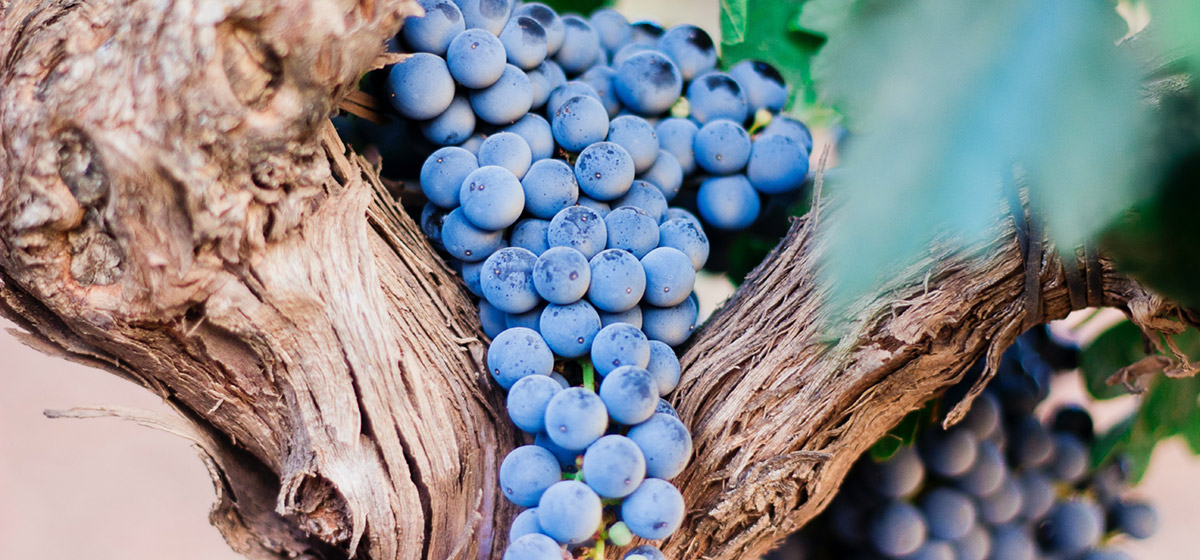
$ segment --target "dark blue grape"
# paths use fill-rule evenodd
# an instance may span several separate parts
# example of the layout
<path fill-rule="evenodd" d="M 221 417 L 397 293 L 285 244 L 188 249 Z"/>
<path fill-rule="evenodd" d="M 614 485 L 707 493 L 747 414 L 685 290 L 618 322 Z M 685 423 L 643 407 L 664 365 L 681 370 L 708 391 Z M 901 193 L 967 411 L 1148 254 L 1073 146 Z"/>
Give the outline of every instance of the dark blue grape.
<path fill-rule="evenodd" d="M 436 144 L 444 146 L 452 146 L 461 144 L 474 132 L 476 123 L 475 114 L 466 95 L 456 94 L 448 108 L 439 115 L 427 121 L 420 123 L 420 128 L 425 138 Z"/>
<path fill-rule="evenodd" d="M 949 542 L 943 541 L 926 540 L 923 545 L 910 555 L 903 557 L 907 560 L 956 560 L 954 548 Z"/>
<path fill-rule="evenodd" d="M 461 207 L 450 212 L 443 223 L 442 234 L 442 241 L 446 251 L 455 257 L 466 262 L 474 262 L 484 260 L 503 245 L 502 231 L 482 230 L 468 220 Z"/>
<path fill-rule="evenodd" d="M 454 84 L 445 61 L 436 55 L 425 53 L 416 53 L 405 58 L 392 66 L 389 75 L 389 98 L 393 107 L 406 118 L 421 120 L 435 118 L 449 107 L 454 98 Z"/>
<path fill-rule="evenodd" d="M 544 493 L 538 505 L 540 525 L 545 533 L 560 543 L 569 544 L 578 544 L 590 538 L 599 529 L 602 518 L 602 504 L 599 496 L 584 483 L 574 480 L 566 480 L 555 484 Z"/>
<path fill-rule="evenodd" d="M 557 64 L 552 61 L 547 60 L 534 69 L 527 72 L 527 76 L 530 80 L 533 92 L 531 108 L 541 108 L 545 106 L 553 90 L 561 86 L 567 82 L 565 74 Z M 547 111 L 548 116 L 552 115 L 553 111 Z"/>
<path fill-rule="evenodd" d="M 648 420 L 654 413 L 658 399 L 658 389 L 656 381 L 651 374 L 640 366 L 623 365 L 609 371 L 600 386 L 599 394 L 608 409 L 609 417 L 615 422 L 626 425 L 636 425 Z M 640 347 L 623 352 L 622 361 L 648 362 L 648 340 Z M 641 342 L 646 338 L 640 332 L 627 325 L 614 325 L 614 327 L 626 327 L 641 336 Z M 644 356 L 632 354 L 644 349 Z M 640 341 L 630 340 L 628 346 Z M 605 352 L 611 354 L 615 352 Z"/>
<path fill-rule="evenodd" d="M 509 416 L 517 427 L 525 431 L 536 435 L 545 428 L 544 418 L 546 406 L 554 395 L 561 390 L 558 382 L 547 376 L 537 375 L 530 375 L 520 379 L 513 384 L 507 396 L 506 405 Z"/>
<path fill-rule="evenodd" d="M 611 68 L 619 68 L 624 62 L 637 53 L 651 51 L 658 51 L 653 45 L 639 43 L 630 43 L 620 48 L 612 55 Z"/>
<path fill-rule="evenodd" d="M 668 203 L 661 190 L 657 186 L 642 180 L 635 180 L 626 194 L 612 203 L 614 207 L 628 206 L 639 209 L 652 219 L 656 227 L 660 223 L 668 208 Z"/>
<path fill-rule="evenodd" d="M 579 191 L 573 168 L 564 161 L 555 159 L 544 159 L 534 162 L 522 181 L 526 210 L 538 218 L 551 219 L 560 212 L 567 208 L 575 205 L 579 197 Z"/>
<path fill-rule="evenodd" d="M 658 139 L 653 126 L 643 118 L 631 115 L 614 118 L 610 123 L 607 141 L 620 145 L 629 153 L 633 160 L 636 173 L 644 173 L 654 165 L 660 149 Z"/>
<path fill-rule="evenodd" d="M 509 247 L 498 250 L 486 259 L 481 274 L 481 287 L 487 301 L 505 313 L 522 313 L 532 309 L 540 302 L 535 285 L 533 275 L 534 266 L 538 259 L 536 255 L 527 249 L 516 247 Z"/>
<path fill-rule="evenodd" d="M 642 451 L 647 463 L 647 476 L 667 480 L 676 476 L 683 471 L 692 452 L 692 440 L 687 428 L 677 417 L 661 413 L 654 413 L 648 420 L 632 427 L 627 436 L 636 443 Z"/>
<path fill-rule="evenodd" d="M 578 184 L 582 193 L 596 200 L 609 201 L 620 197 L 628 191 L 634 180 L 635 174 L 632 158 L 624 148 L 611 142 L 594 142 L 581 151 L 575 165 L 575 173 Z"/>
<path fill-rule="evenodd" d="M 678 67 L 684 81 L 690 81 L 695 77 L 716 67 L 717 59 L 717 54 L 715 46 L 710 36 L 702 29 L 693 25 L 684 25 L 674 26 L 666 31 L 658 41 L 658 48 L 668 54 Z"/>
<path fill-rule="evenodd" d="M 554 141 L 549 123 L 542 117 L 534 113 L 528 113 L 515 123 L 505 128 L 504 131 L 513 133 L 522 137 L 530 148 L 532 161 L 538 161 L 552 157 L 554 150 Z"/>
<path fill-rule="evenodd" d="M 979 444 L 978 454 L 974 464 L 970 469 L 955 479 L 958 485 L 966 491 L 977 497 L 987 496 L 999 489 L 1007 475 L 1007 468 L 1002 453 L 992 441 L 984 441 Z"/>
<path fill-rule="evenodd" d="M 631 253 L 618 249 L 607 249 L 590 258 L 591 282 L 587 294 L 589 300 L 599 309 L 614 313 L 623 312 L 635 306 L 640 302 L 646 287 L 646 276 L 641 262 Z"/>
<path fill-rule="evenodd" d="M 679 414 L 671 404 L 667 401 L 665 399 L 659 398 L 655 411 L 656 414 L 661 413 L 679 419 Z"/>
<path fill-rule="evenodd" d="M 563 24 L 557 13 L 550 7 L 542 3 L 525 3 L 517 8 L 513 13 L 513 17 L 528 16 L 539 22 L 546 32 L 547 48 L 548 55 L 552 55 L 558 51 L 562 44 L 564 32 Z"/>
<path fill-rule="evenodd" d="M 635 44 L 643 44 L 652 46 L 656 46 L 658 41 L 666 31 L 659 23 L 651 21 L 639 21 L 631 24 L 632 32 L 631 42 Z"/>
<path fill-rule="evenodd" d="M 1049 432 L 1037 418 L 1030 416 L 1021 419 L 1017 425 L 1009 432 L 1011 437 L 1008 448 L 1009 455 L 1015 466 L 1022 468 L 1035 468 L 1047 464 L 1052 457 L 1054 448 L 1052 438 Z"/>
<path fill-rule="evenodd" d="M 597 372 L 601 375 L 605 375 L 622 366 L 633 366 L 644 369 L 650 361 L 650 342 L 639 328 L 625 323 L 617 323 L 602 327 L 593 342 L 591 353 L 591 360 Z M 637 422 L 621 422 L 628 424 Z"/>
<path fill-rule="evenodd" d="M 699 271 L 706 262 L 710 251 L 710 242 L 699 225 L 681 217 L 664 221 L 659 227 L 659 244 L 664 247 L 669 247 L 679 250 L 689 257 L 695 270 Z"/>
<path fill-rule="evenodd" d="M 490 338 L 495 338 L 507 328 L 506 321 L 506 314 L 486 301 L 481 301 L 479 308 L 479 316 L 484 333 Z"/>
<path fill-rule="evenodd" d="M 552 89 L 547 101 L 546 108 L 547 115 L 552 119 L 556 111 L 569 100 L 578 96 L 583 96 L 592 98 L 602 103 L 600 95 L 592 85 L 586 82 L 575 80 L 570 81 L 566 81 Z"/>
<path fill-rule="evenodd" d="M 864 470 L 864 478 L 871 489 L 880 495 L 887 498 L 902 498 L 910 496 L 919 489 L 924 479 L 925 471 L 924 466 L 913 447 L 903 447 L 885 461 L 880 463 L 866 463 Z"/>
<path fill-rule="evenodd" d="M 660 396 L 664 396 L 672 391 L 678 384 L 681 374 L 681 366 L 677 356 L 672 348 L 663 342 L 656 340 L 649 341 L 650 349 L 650 358 L 645 368 L 655 380 Z"/>
<path fill-rule="evenodd" d="M 459 271 L 463 281 L 470 292 L 476 296 L 482 298 L 483 296 L 480 278 L 484 261 L 470 262 L 454 261 L 460 265 Z"/>
<path fill-rule="evenodd" d="M 698 306 L 694 298 L 689 298 L 678 305 L 665 308 L 649 306 L 643 306 L 643 330 L 651 340 L 659 340 L 671 346 L 678 346 L 687 340 L 694 330 L 698 316 Z"/>
<path fill-rule="evenodd" d="M 620 102 L 616 96 L 613 86 L 613 78 L 616 72 L 613 68 L 606 66 L 594 66 L 580 75 L 578 80 L 591 85 L 596 91 L 610 118 L 615 117 L 621 109 Z"/>
<path fill-rule="evenodd" d="M 646 51 L 635 54 L 627 59 L 618 67 L 614 85 L 618 98 L 625 107 L 638 114 L 652 116 L 667 112 L 676 101 L 682 92 L 683 82 L 679 69 L 666 55 L 656 51 Z"/>
<path fill-rule="evenodd" d="M 559 211 L 551 220 L 551 224 L 547 234 L 549 243 L 553 247 L 571 247 L 590 259 L 605 247 L 607 240 L 607 229 L 602 217 L 595 210 L 582 206 L 571 206 Z"/>
<path fill-rule="evenodd" d="M 528 143 L 520 136 L 511 132 L 501 132 L 489 136 L 481 145 L 477 156 L 480 166 L 495 166 L 502 167 L 508 170 L 519 179 L 525 175 L 532 162 L 532 155 Z"/>
<path fill-rule="evenodd" d="M 512 231 L 510 239 L 510 246 L 523 248 L 528 250 L 539 257 L 549 249 L 547 234 L 549 226 L 549 221 L 536 218 L 527 218 L 516 223 Z"/>
<path fill-rule="evenodd" d="M 560 146 L 570 152 L 578 152 L 595 143 L 602 141 L 607 133 L 609 122 L 607 113 L 600 101 L 587 96 L 575 96 L 563 103 L 553 114 L 551 126 L 554 137 Z"/>
<path fill-rule="evenodd" d="M 425 13 L 422 17 L 410 17 L 405 20 L 400 32 L 409 47 L 415 52 L 425 52 L 440 56 L 445 54 L 450 43 L 454 37 L 465 30 L 465 23 L 460 9 L 451 0 L 418 0 Z"/>
<path fill-rule="evenodd" d="M 1088 552 L 1081 560 L 1134 560 L 1133 556 L 1119 549 L 1107 548 L 1098 548 Z"/>
<path fill-rule="evenodd" d="M 602 326 L 608 326 L 612 324 L 621 323 L 628 324 L 640 329 L 642 324 L 642 320 L 641 307 L 635 306 L 626 311 L 613 313 L 602 311 L 598 311 L 602 322 Z"/>
<path fill-rule="evenodd" d="M 453 79 L 467 88 L 480 89 L 493 85 L 502 75 L 506 67 L 506 55 L 503 45 L 495 35 L 481 29 L 468 29 L 454 38 L 447 50 L 445 62 Z"/>
<path fill-rule="evenodd" d="M 581 300 L 586 293 L 591 280 L 591 269 L 587 258 L 577 250 L 567 247 L 552 247 L 539 257 L 534 267 L 534 284 L 540 296 L 553 304 L 566 305 Z"/>
<path fill-rule="evenodd" d="M 1052 424 L 1052 431 L 1068 433 L 1072 435 L 1082 442 L 1089 443 L 1093 441 L 1095 437 L 1094 424 L 1090 414 L 1082 407 L 1075 405 L 1068 405 L 1055 412 Z"/>
<path fill-rule="evenodd" d="M 607 246 L 611 249 L 620 249 L 632 253 L 634 257 L 641 258 L 659 245 L 659 230 L 654 219 L 641 209 L 630 206 L 623 206 L 612 211 L 604 218 L 608 235 Z"/>
<path fill-rule="evenodd" d="M 698 227 L 702 228 L 701 222 L 699 220 L 695 215 L 685 209 L 676 207 L 670 207 L 664 217 L 664 221 L 675 219 L 682 219 L 694 224 Z"/>
<path fill-rule="evenodd" d="M 534 445 L 525 445 L 512 450 L 502 462 L 499 472 L 499 481 L 505 497 L 515 504 L 525 507 L 535 506 L 542 495 L 549 487 L 562 479 L 561 472 L 557 459 L 548 451 Z"/>
<path fill-rule="evenodd" d="M 520 513 L 514 520 L 509 531 L 509 538 L 510 542 L 514 541 L 526 535 L 535 534 L 545 537 L 554 546 L 556 551 L 558 551 L 558 544 L 548 537 L 541 535 L 541 529 L 537 515 L 537 508 L 530 508 Z M 561 553 L 558 558 L 552 558 L 552 560 L 561 560 Z"/>
<path fill-rule="evenodd" d="M 1011 476 L 1006 476 L 998 490 L 979 500 L 979 517 L 989 524 L 996 525 L 1007 523 L 1015 519 L 1023 507 L 1023 494 L 1021 486 L 1016 479 Z"/>
<path fill-rule="evenodd" d="M 591 209 L 597 213 L 602 218 L 606 216 L 611 210 L 611 205 L 605 202 L 598 201 L 584 195 L 579 195 L 577 203 L 579 205 Z"/>
<path fill-rule="evenodd" d="M 929 533 L 933 538 L 947 540 L 955 540 L 967 535 L 976 524 L 977 511 L 969 496 L 959 491 L 946 487 L 937 487 L 929 491 L 922 500 L 921 506 L 928 525 Z"/>
<path fill-rule="evenodd" d="M 423 208 L 420 222 L 422 231 L 429 239 L 431 243 L 436 247 L 441 247 L 441 229 L 448 212 L 431 203 L 427 203 Z"/>
<path fill-rule="evenodd" d="M 535 68 L 544 61 L 547 55 L 547 40 L 545 28 L 536 19 L 526 16 L 518 16 L 509 20 L 499 37 L 505 48 L 508 62 L 521 69 L 527 71 Z"/>
<path fill-rule="evenodd" d="M 604 403 L 597 394 L 580 387 L 571 387 L 558 392 L 551 399 L 547 405 L 545 416 L 546 433 L 554 443 L 567 450 L 582 451 L 603 435 L 608 425 L 608 414 Z"/>
<path fill-rule="evenodd" d="M 962 427 L 974 433 L 977 439 L 989 439 L 1000 425 L 1000 404 L 994 395 L 989 391 L 984 391 L 972 403 L 969 411 L 962 421 Z"/>
<path fill-rule="evenodd" d="M 584 481 L 599 495 L 605 498 L 622 498 L 632 493 L 641 483 L 645 476 L 645 461 L 639 448 L 632 440 L 620 435 L 607 435 L 594 442 L 585 452 L 583 462 Z"/>
<path fill-rule="evenodd" d="M 786 136 L 791 138 L 797 143 L 804 147 L 807 153 L 812 153 L 813 141 L 811 133 L 807 126 L 795 119 L 782 115 L 777 115 L 772 118 L 770 123 L 764 128 L 761 134 L 766 135 L 777 134 Z"/>
<path fill-rule="evenodd" d="M 476 28 L 485 30 L 494 36 L 499 36 L 513 9 L 514 0 L 454 0 L 462 12 L 468 29 Z"/>
<path fill-rule="evenodd" d="M 501 230 L 516 222 L 523 210 L 524 192 L 518 179 L 510 170 L 497 166 L 482 166 L 465 178 L 459 192 L 461 209 L 467 219 L 478 228 L 486 230 Z"/>
<path fill-rule="evenodd" d="M 528 112 L 532 105 L 533 95 L 532 85 L 523 71 L 512 65 L 505 65 L 501 77 L 489 86 L 470 92 L 469 96 L 472 108 L 481 120 L 494 125 L 505 125 L 515 122 Z"/>
<path fill-rule="evenodd" d="M 872 517 L 868 531 L 871 542 L 878 551 L 891 557 L 901 557 L 912 553 L 919 549 L 927 538 L 927 528 L 924 516 L 917 508 L 907 502 L 897 501 L 890 501 L 879 508 Z"/>
<path fill-rule="evenodd" d="M 951 477 L 961 475 L 973 466 L 978 453 L 978 441 L 970 431 L 963 429 L 953 429 L 946 431 L 935 428 L 925 433 L 919 443 L 919 450 L 926 466 L 931 472 L 943 476 Z"/>
<path fill-rule="evenodd" d="M 683 498 L 677 489 L 668 482 L 655 478 L 646 478 L 634 492 L 627 497 L 621 505 L 621 517 L 634 534 L 643 538 L 653 540 L 663 539 L 671 535 L 681 525 L 685 510 Z"/>
<path fill-rule="evenodd" d="M 793 140 L 783 135 L 764 134 L 759 136 L 753 141 L 750 157 L 746 167 L 746 174 L 751 184 L 760 192 L 767 194 L 779 194 L 796 190 L 804 184 L 809 167 L 808 152 Z"/>
<path fill-rule="evenodd" d="M 761 203 L 756 192 L 746 177 L 740 174 L 706 179 L 701 185 L 697 198 L 697 205 L 701 215 L 707 223 L 719 229 L 730 231 L 742 230 L 750 226 L 757 218 L 761 209 Z"/>
<path fill-rule="evenodd" d="M 560 545 L 551 538 L 545 535 L 534 533 L 529 533 L 513 540 L 506 549 L 502 560 L 562 560 L 563 554 Z"/>
<path fill-rule="evenodd" d="M 991 536 L 987 529 L 981 525 L 978 524 L 965 535 L 952 543 L 956 556 L 958 560 L 985 560 L 991 549 Z"/>
<path fill-rule="evenodd" d="M 557 354 L 566 358 L 573 358 L 585 355 L 589 352 L 594 337 L 601 327 L 600 319 L 594 308 L 584 300 L 567 305 L 549 304 L 544 311 L 540 320 L 540 330 L 550 348 Z"/>
<path fill-rule="evenodd" d="M 725 119 L 740 123 L 745 122 L 749 111 L 746 95 L 737 80 L 723 72 L 709 71 L 697 77 L 688 85 L 687 96 L 690 116 L 702 125 L 713 120 Z"/>
<path fill-rule="evenodd" d="M 465 178 L 478 168 L 477 157 L 467 150 L 456 147 L 444 147 L 436 151 L 427 158 L 422 167 L 420 174 L 420 184 L 423 192 L 430 202 L 446 209 L 452 209 L 459 206 L 459 191 Z"/>
<path fill-rule="evenodd" d="M 1053 483 L 1049 477 L 1039 470 L 1031 470 L 1020 473 L 1016 479 L 1022 493 L 1020 515 L 1024 520 L 1035 521 L 1039 520 L 1048 513 L 1054 503 L 1055 497 L 1055 491 Z"/>
<path fill-rule="evenodd" d="M 992 528 L 990 540 L 991 545 L 989 558 L 1010 560 L 1034 560 L 1038 558 L 1037 548 L 1027 526 L 1014 524 L 1007 524 Z"/>
<path fill-rule="evenodd" d="M 740 83 L 747 99 L 751 113 L 764 108 L 772 112 L 780 112 L 786 104 L 789 96 L 788 86 L 778 71 L 768 63 L 755 60 L 744 60 L 734 65 L 728 73 Z"/>
<path fill-rule="evenodd" d="M 683 171 L 675 157 L 670 153 L 664 150 L 660 150 L 657 155 L 652 166 L 638 178 L 655 186 L 662 194 L 665 201 L 670 201 L 676 196 L 682 187 L 683 177 Z"/>
<path fill-rule="evenodd" d="M 669 247 L 657 247 L 640 259 L 646 275 L 646 288 L 644 298 L 647 303 L 660 307 L 669 307 L 680 304 L 688 298 L 694 286 L 696 276 L 691 259 L 680 250 Z"/>
<path fill-rule="evenodd" d="M 729 120 L 715 120 L 707 123 L 696 134 L 693 146 L 697 165 L 712 174 L 725 175 L 741 171 L 748 162 L 752 145 L 748 134 L 741 125 Z"/>
<path fill-rule="evenodd" d="M 664 554 L 658 548 L 651 545 L 643 545 L 630 550 L 623 556 L 621 560 L 667 560 Z"/>
<path fill-rule="evenodd" d="M 602 47 L 610 53 L 615 51 L 632 40 L 633 31 L 627 19 L 617 11 L 610 9 L 602 9 L 594 12 L 590 18 L 590 22 L 597 33 Z"/>
<path fill-rule="evenodd" d="M 1054 454 L 1048 466 L 1049 472 L 1058 480 L 1070 483 L 1075 483 L 1085 475 L 1090 462 L 1089 451 L 1085 444 L 1073 435 L 1062 433 L 1051 436 L 1054 444 Z"/>
<path fill-rule="evenodd" d="M 564 28 L 564 37 L 562 45 L 555 54 L 555 59 L 569 76 L 581 73 L 594 64 L 601 52 L 600 40 L 592 25 L 584 18 L 574 15 L 566 15 L 561 17 Z"/>
<path fill-rule="evenodd" d="M 661 148 L 674 156 L 684 175 L 692 174 L 696 168 L 694 146 L 696 136 L 699 130 L 696 124 L 689 119 L 679 118 L 667 118 L 658 123 L 655 128 Z"/>
<path fill-rule="evenodd" d="M 1109 510 L 1113 521 L 1112 525 L 1119 531 L 1137 539 L 1145 539 L 1154 535 L 1157 531 L 1159 522 L 1156 511 L 1147 504 L 1138 502 L 1118 502 Z"/>
<path fill-rule="evenodd" d="M 488 349 L 487 358 L 488 368 L 492 375 L 503 388 L 508 389 L 521 378 L 532 375 L 548 376 L 553 371 L 554 357 L 550 348 L 540 334 L 530 329 L 515 328 L 505 330 L 495 337 Z"/>
<path fill-rule="evenodd" d="M 486 139 L 486 135 L 481 132 L 476 132 L 460 145 L 460 147 L 467 150 L 473 154 L 477 154 L 478 150 L 482 143 Z"/>

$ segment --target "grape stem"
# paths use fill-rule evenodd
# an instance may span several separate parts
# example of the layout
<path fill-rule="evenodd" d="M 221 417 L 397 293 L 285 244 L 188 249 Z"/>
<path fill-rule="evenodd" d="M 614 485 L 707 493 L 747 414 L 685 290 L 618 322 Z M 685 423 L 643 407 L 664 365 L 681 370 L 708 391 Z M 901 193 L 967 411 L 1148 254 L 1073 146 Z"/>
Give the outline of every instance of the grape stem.
<path fill-rule="evenodd" d="M 582 386 L 588 390 L 594 392 L 596 391 L 595 382 L 595 370 L 590 360 L 584 360 L 580 362 L 583 374 L 583 381 Z"/>

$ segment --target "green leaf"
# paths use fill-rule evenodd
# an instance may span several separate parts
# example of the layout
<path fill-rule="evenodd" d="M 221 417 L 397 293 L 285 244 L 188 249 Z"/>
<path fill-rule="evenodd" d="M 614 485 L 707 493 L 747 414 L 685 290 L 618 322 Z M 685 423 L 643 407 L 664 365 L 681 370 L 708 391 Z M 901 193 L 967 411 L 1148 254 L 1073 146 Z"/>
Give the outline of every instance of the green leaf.
<path fill-rule="evenodd" d="M 937 399 L 929 400 L 922 408 L 913 411 L 908 414 L 894 427 L 877 441 L 869 450 L 871 458 L 877 462 L 888 459 L 904 446 L 911 445 L 922 430 L 934 422 Z"/>
<path fill-rule="evenodd" d="M 843 25 L 860 3 L 860 0 L 807 0 L 802 6 L 798 17 L 792 25 L 792 29 L 809 33 L 818 36 L 828 38 L 839 28 Z"/>
<path fill-rule="evenodd" d="M 813 61 L 813 73 L 825 98 L 846 116 L 852 134 L 842 161 L 844 205 L 826 221 L 833 239 L 827 275 L 836 299 L 849 300 L 872 292 L 900 268 L 916 261 L 937 237 L 963 245 L 995 237 L 994 226 L 1006 210 L 1001 184 L 1018 163 L 1055 242 L 1068 248 L 1097 231 L 1138 198 L 1130 178 L 1134 149 L 1140 137 L 1138 83 L 1134 63 L 1114 46 L 1123 25 L 1107 3 L 1084 0 L 996 0 L 984 3 L 938 0 L 887 2 L 862 0 Z"/>
<path fill-rule="evenodd" d="M 570 13 L 574 13 L 587 15 L 600 8 L 611 6 L 615 0 L 543 0 L 543 2 L 561 14 Z"/>
<path fill-rule="evenodd" d="M 1124 321 L 1108 329 L 1080 352 L 1080 368 L 1086 388 L 1094 399 L 1104 400 L 1130 394 L 1123 385 L 1110 386 L 1104 382 L 1118 370 L 1139 360 L 1145 356 L 1144 344 L 1140 329 L 1130 321 Z"/>
<path fill-rule="evenodd" d="M 1193 0 L 1152 0 L 1149 2 L 1151 17 L 1150 27 L 1154 29 L 1154 38 L 1163 60 L 1168 61 L 1181 60 L 1188 66 L 1193 76 L 1200 76 L 1200 3 Z"/>
<path fill-rule="evenodd" d="M 804 110 L 816 105 L 817 100 L 816 93 L 810 86 L 810 59 L 824 41 L 822 38 L 793 30 L 790 26 L 795 21 L 800 2 L 793 0 L 767 1 L 721 0 L 722 64 L 727 69 L 740 61 L 748 59 L 765 61 L 776 67 L 792 89 L 792 106 L 799 102 Z M 728 33 L 726 26 L 732 27 L 734 32 Z"/>

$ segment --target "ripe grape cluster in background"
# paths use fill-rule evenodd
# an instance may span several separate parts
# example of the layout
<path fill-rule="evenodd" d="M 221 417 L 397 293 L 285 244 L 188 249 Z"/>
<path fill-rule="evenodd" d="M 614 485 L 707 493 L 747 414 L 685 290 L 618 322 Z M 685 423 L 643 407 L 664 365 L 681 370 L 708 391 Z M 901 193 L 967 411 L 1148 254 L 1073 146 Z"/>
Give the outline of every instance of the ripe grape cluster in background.
<path fill-rule="evenodd" d="M 877 462 L 867 455 L 859 461 L 826 512 L 765 558 L 772 560 L 843 558 L 896 558 L 930 560 L 1031 560 L 1043 558 L 1071 560 L 1118 560 L 1132 558 L 1118 548 L 1120 535 L 1139 539 L 1149 537 L 1157 528 L 1157 516 L 1149 505 L 1125 497 L 1125 471 L 1120 460 L 1092 469 L 1089 456 L 1095 440 L 1091 416 L 1083 409 L 1069 405 L 1052 412 L 1046 422 L 1038 420 L 1034 409 L 1047 395 L 1051 370 L 1063 364 L 1064 349 L 1038 331 L 1025 334 L 1004 355 L 999 373 L 975 402 L 963 421 L 947 430 L 932 426 L 886 460 Z M 971 376 L 947 396 L 949 401 L 972 383 Z"/>
<path fill-rule="evenodd" d="M 670 481 L 684 469 L 692 451 L 691 435 L 665 398 L 679 382 L 681 368 L 675 349 L 691 336 L 700 311 L 693 284 L 712 251 L 705 227 L 739 231 L 756 222 L 768 197 L 798 192 L 807 178 L 812 138 L 805 124 L 780 114 L 790 91 L 774 67 L 746 60 L 721 73 L 716 49 L 707 32 L 688 24 L 666 29 L 650 21 L 631 24 L 615 10 L 599 10 L 590 16 L 560 15 L 546 5 L 505 0 L 420 0 L 425 16 L 408 19 L 391 46 L 403 59 L 364 80 L 363 87 L 390 101 L 392 123 L 384 126 L 342 118 L 337 124 L 346 141 L 372 144 L 381 156 L 384 175 L 400 180 L 416 176 L 427 203 L 419 215 L 422 229 L 477 297 L 482 327 L 491 340 L 486 360 L 490 375 L 507 393 L 507 414 L 529 441 L 504 457 L 497 475 L 505 498 L 524 509 L 511 526 L 505 560 L 534 560 L 589 556 L 602 558 L 605 544 L 628 545 L 636 537 L 655 542 L 671 535 L 682 523 L 686 504 Z M 628 550 L 626 560 L 660 560 L 664 555 L 652 544 Z"/>

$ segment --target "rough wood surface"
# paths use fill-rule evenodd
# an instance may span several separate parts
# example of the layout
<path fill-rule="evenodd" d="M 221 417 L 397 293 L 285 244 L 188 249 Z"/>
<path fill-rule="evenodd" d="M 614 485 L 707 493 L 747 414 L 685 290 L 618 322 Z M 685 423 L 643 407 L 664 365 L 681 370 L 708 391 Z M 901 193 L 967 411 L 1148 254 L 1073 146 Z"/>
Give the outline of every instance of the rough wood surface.
<path fill-rule="evenodd" d="M 503 547 L 513 510 L 499 495 L 495 479 L 500 457 L 520 442 L 482 365 L 485 346 L 467 293 L 389 196 L 363 158 L 346 153 L 326 118 L 412 7 L 405 1 L 264 0 L 0 1 L 0 313 L 18 322 L 29 345 L 126 376 L 160 395 L 180 414 L 178 419 L 150 418 L 127 411 L 81 411 L 71 415 L 121 415 L 182 434 L 202 449 L 219 494 L 211 519 L 235 549 L 251 558 L 494 558 Z M 1011 225 L 998 220 L 992 242 L 980 247 L 938 246 L 870 301 L 860 301 L 836 319 L 814 274 L 823 248 L 820 224 L 813 217 L 798 222 L 776 252 L 696 336 L 683 360 L 686 370 L 675 400 L 696 438 L 696 458 L 678 481 L 691 508 L 683 529 L 664 545 L 671 558 L 749 559 L 819 512 L 856 456 L 906 413 L 955 380 L 982 353 L 994 359 L 1026 321 L 1061 317 L 1071 308 L 1058 262 L 1046 257 L 1038 276 L 1044 308 L 1027 318 L 1023 261 Z M 1143 327 L 1169 331 L 1179 311 L 1105 268 L 1104 303 L 1126 307 Z"/>

